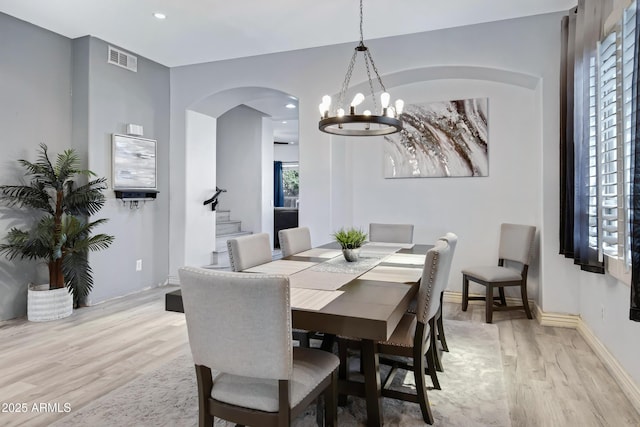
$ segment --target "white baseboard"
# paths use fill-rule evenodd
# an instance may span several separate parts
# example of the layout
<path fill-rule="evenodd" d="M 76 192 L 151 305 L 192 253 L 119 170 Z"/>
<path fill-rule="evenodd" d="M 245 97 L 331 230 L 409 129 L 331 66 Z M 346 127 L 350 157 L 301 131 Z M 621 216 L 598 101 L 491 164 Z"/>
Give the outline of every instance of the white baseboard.
<path fill-rule="evenodd" d="M 545 326 L 560 327 L 576 329 L 601 361 L 617 383 L 636 410 L 640 413 L 640 388 L 592 331 L 579 315 L 572 315 L 568 314 L 544 312 L 530 299 L 529 304 L 540 325 Z M 462 303 L 462 292 L 445 291 L 443 301 L 453 303 Z M 507 297 L 507 303 L 521 304 L 521 299 Z M 469 301 L 469 304 L 485 304 L 485 301 Z"/>
<path fill-rule="evenodd" d="M 624 393 L 636 410 L 640 413 L 640 389 L 634 381 L 619 363 L 615 357 L 611 354 L 583 320 L 580 318 L 576 329 L 599 358 L 616 381 Z"/>
<path fill-rule="evenodd" d="M 538 307 L 536 307 L 536 317 L 540 325 L 544 326 L 548 326 L 568 328 L 576 329 L 581 321 L 581 319 L 578 315 L 574 315 L 557 313 L 544 312 Z"/>

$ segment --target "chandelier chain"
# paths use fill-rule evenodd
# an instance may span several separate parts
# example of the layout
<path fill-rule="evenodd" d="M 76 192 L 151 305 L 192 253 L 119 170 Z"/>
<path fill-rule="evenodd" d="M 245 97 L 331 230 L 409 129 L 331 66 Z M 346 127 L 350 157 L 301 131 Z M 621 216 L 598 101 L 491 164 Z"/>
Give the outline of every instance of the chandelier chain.
<path fill-rule="evenodd" d="M 363 45 L 363 4 L 363 0 L 360 0 L 360 44 Z"/>
<path fill-rule="evenodd" d="M 368 56 L 375 74 L 380 85 L 384 93 L 385 91 L 386 93 L 386 89 L 378 72 L 377 68 L 369 50 L 368 49 L 365 53 L 366 56 Z"/>
<path fill-rule="evenodd" d="M 377 110 L 377 105 L 375 96 L 375 92 L 373 86 L 373 82 L 371 78 L 370 67 L 370 56 L 366 54 L 370 51 L 366 50 L 368 51 L 365 51 L 364 60 L 366 68 L 371 95 L 373 103 L 373 107 L 374 115 Z M 375 71 L 375 66 L 374 69 Z"/>
<path fill-rule="evenodd" d="M 356 49 L 352 56 L 343 82 L 342 87 L 339 94 L 339 100 L 338 105 L 344 105 L 345 97 L 355 64 L 358 51 Z"/>

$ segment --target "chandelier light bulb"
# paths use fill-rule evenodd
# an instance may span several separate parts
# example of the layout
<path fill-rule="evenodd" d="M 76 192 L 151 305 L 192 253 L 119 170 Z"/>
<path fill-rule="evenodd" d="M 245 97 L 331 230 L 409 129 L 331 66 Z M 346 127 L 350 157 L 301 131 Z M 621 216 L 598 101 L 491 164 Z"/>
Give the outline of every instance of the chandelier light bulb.
<path fill-rule="evenodd" d="M 363 113 L 363 115 L 368 116 L 372 115 L 371 114 L 371 111 L 369 110 L 365 110 Z"/>
<path fill-rule="evenodd" d="M 327 108 L 325 108 L 325 106 L 324 102 L 320 104 L 319 105 L 319 109 L 321 117 L 324 117 L 327 110 Z"/>
<path fill-rule="evenodd" d="M 328 95 L 324 95 L 322 98 L 322 102 L 326 107 L 326 108 L 328 111 L 331 104 L 331 97 Z"/>
<path fill-rule="evenodd" d="M 394 118 L 395 116 L 395 110 L 393 106 L 391 107 L 389 107 L 386 111 L 386 116 L 389 117 Z"/>
<path fill-rule="evenodd" d="M 395 102 L 396 113 L 399 117 L 402 113 L 404 105 L 404 101 L 401 99 L 399 99 L 395 101 Z"/>
<path fill-rule="evenodd" d="M 383 92 L 381 95 L 381 104 L 383 109 L 387 108 L 389 105 L 390 98 L 390 94 L 386 92 Z"/>
<path fill-rule="evenodd" d="M 337 111 L 337 117 L 343 117 L 345 114 L 345 110 L 343 108 L 339 108 Z"/>
<path fill-rule="evenodd" d="M 363 102 L 365 98 L 363 94 L 361 93 L 357 93 L 354 97 L 351 103 L 351 106 L 354 107 L 359 105 Z"/>

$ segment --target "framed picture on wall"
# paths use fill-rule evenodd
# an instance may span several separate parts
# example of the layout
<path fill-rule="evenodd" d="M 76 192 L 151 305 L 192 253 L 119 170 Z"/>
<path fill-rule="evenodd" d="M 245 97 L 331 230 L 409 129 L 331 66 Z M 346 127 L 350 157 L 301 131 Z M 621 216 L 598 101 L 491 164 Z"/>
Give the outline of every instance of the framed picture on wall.
<path fill-rule="evenodd" d="M 401 116 L 405 128 L 399 133 L 385 137 L 384 152 L 384 170 L 385 178 L 457 177 L 486 177 L 489 173 L 489 155 L 488 98 L 473 98 L 466 99 L 407 105 Z"/>
<path fill-rule="evenodd" d="M 157 141 L 133 136 L 117 134 L 112 134 L 112 156 L 113 160 L 112 175 L 113 190 L 147 190 L 152 191 L 157 190 L 157 167 L 156 150 Z"/>

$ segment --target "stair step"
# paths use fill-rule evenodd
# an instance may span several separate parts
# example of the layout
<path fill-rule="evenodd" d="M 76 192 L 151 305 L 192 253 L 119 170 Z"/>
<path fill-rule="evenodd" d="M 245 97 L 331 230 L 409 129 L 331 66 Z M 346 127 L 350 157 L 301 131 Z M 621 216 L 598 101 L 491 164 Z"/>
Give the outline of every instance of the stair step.
<path fill-rule="evenodd" d="M 225 252 L 226 254 L 227 248 L 227 240 L 238 237 L 252 234 L 252 231 L 239 231 L 239 232 L 223 235 L 218 235 L 216 238 L 216 252 L 220 253 Z"/>
<path fill-rule="evenodd" d="M 219 236 L 227 235 L 237 233 L 241 231 L 241 221 L 217 221 L 216 224 L 216 234 L 219 238 Z"/>
<path fill-rule="evenodd" d="M 216 212 L 216 222 L 220 222 L 229 221 L 230 219 L 230 210 L 221 210 L 217 209 Z"/>
<path fill-rule="evenodd" d="M 214 251 L 212 254 L 212 264 L 203 267 L 203 268 L 223 270 L 230 270 L 230 263 L 227 251 L 222 252 Z"/>
<path fill-rule="evenodd" d="M 212 252 L 212 264 L 204 266 L 202 267 L 208 269 L 227 270 L 231 271 L 231 268 L 228 253 L 225 249 L 225 251 L 216 251 Z M 272 259 L 277 260 L 282 258 L 282 253 L 280 249 L 276 249 L 272 251 Z"/>

